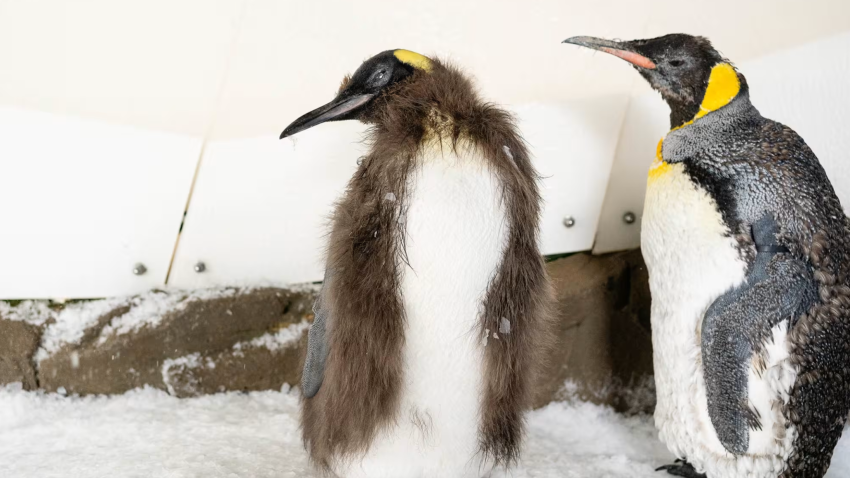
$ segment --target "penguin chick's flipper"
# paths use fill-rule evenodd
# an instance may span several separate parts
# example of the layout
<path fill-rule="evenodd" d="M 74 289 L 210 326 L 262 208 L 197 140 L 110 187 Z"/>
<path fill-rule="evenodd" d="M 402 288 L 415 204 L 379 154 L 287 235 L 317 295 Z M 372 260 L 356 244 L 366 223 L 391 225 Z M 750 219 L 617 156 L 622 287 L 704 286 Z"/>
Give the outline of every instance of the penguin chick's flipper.
<path fill-rule="evenodd" d="M 698 473 L 692 465 L 682 460 L 678 460 L 673 464 L 658 467 L 655 471 L 666 471 L 668 474 L 688 478 L 707 478 L 705 474 Z"/>
<path fill-rule="evenodd" d="M 702 354 L 709 416 L 720 441 L 729 452 L 739 455 L 746 454 L 749 444 L 750 430 L 761 430 L 761 418 L 758 411 L 750 407 L 748 392 L 748 373 L 754 363 L 764 365 L 763 361 L 754 360 L 754 354 L 762 354 L 767 343 L 773 339 L 773 328 L 785 320 L 789 329 L 796 319 L 809 308 L 815 299 L 816 289 L 813 279 L 805 263 L 795 258 L 776 241 L 777 224 L 771 215 L 765 215 L 752 226 L 752 234 L 757 253 L 744 282 L 721 296 L 706 311 L 702 326 Z"/>
<path fill-rule="evenodd" d="M 327 268 L 324 278 L 321 291 L 313 306 L 314 320 L 308 332 L 308 341 L 306 358 L 302 378 L 302 393 L 305 398 L 311 398 L 317 394 L 322 384 L 325 365 L 329 350 L 327 335 L 331 320 L 329 307 L 326 302 L 331 272 Z"/>

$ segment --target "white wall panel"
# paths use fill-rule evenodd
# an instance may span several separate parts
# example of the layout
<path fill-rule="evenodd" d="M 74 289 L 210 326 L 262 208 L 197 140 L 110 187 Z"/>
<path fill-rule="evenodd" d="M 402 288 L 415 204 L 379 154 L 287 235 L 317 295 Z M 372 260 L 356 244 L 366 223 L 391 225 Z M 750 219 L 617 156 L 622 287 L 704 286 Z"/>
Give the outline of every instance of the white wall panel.
<path fill-rule="evenodd" d="M 541 223 L 542 249 L 544 255 L 587 250 L 592 246 L 619 133 L 628 100 L 626 94 L 554 104 L 525 105 L 516 107 L 522 132 L 529 145 L 534 162 L 543 180 L 541 185 L 544 201 L 544 211 Z M 571 216 L 575 221 L 575 225 L 567 229 L 562 221 Z"/>
<path fill-rule="evenodd" d="M 643 92 L 631 98 L 622 130 L 619 137 L 611 175 L 600 217 L 596 240 L 592 251 L 596 254 L 634 248 L 640 245 L 641 222 L 648 169 L 654 159 L 658 141 L 669 131 L 669 109 L 656 92 Z M 630 224 L 624 221 L 624 215 L 629 212 L 635 215 L 635 221 Z"/>
<path fill-rule="evenodd" d="M 94 297 L 135 293 L 163 285 L 200 148 L 200 138 L 153 132 L 10 108 L 0 108 L 0 299 Z M 139 277 L 131 271 L 137 261 L 147 266 L 147 272 Z"/>
<path fill-rule="evenodd" d="M 559 43 L 565 37 L 582 34 L 622 38 L 646 37 L 682 29 L 711 37 L 722 51 L 740 62 L 753 85 L 753 98 L 764 113 L 797 128 L 817 152 L 845 202 L 850 201 L 850 171 L 841 155 L 850 140 L 841 126 L 848 104 L 842 81 L 848 73 L 847 36 L 781 52 L 750 64 L 749 59 L 850 28 L 850 4 L 844 0 L 752 0 L 715 0 L 709 7 L 684 8 L 672 0 L 612 0 L 603 12 L 596 3 L 567 0 L 464 2 L 445 0 L 401 4 L 392 0 L 293 2 L 274 0 L 0 0 L 0 105 L 4 129 L 0 135 L 0 281 L 0 297 L 99 296 L 128 293 L 163 283 L 203 136 L 208 143 L 184 233 L 173 266 L 171 283 L 188 287 L 225 283 L 289 282 L 319 279 L 325 217 L 354 169 L 362 125 L 330 124 L 298 136 L 296 143 L 277 141 L 276 135 L 291 119 L 331 98 L 342 76 L 379 50 L 402 47 L 447 58 L 466 69 L 488 99 L 515 106 L 542 175 L 547 203 L 542 223 L 544 252 L 551 253 L 586 249 L 611 250 L 636 246 L 639 227 L 621 222 L 626 209 L 640 216 L 646 172 L 658 138 L 666 129 L 666 108 L 657 96 L 638 94 L 621 135 L 626 100 L 636 77 L 629 67 L 611 56 Z M 145 262 L 150 272 L 138 278 L 127 272 L 134 262 Z M 208 265 L 205 274 L 191 271 L 199 259 Z M 573 229 L 562 226 L 566 215 L 576 219 Z"/>
<path fill-rule="evenodd" d="M 538 0 L 531 2 L 508 0 L 478 1 L 432 0 L 424 2 L 399 2 L 395 0 L 327 1 L 308 1 L 252 0 L 248 6 L 211 140 L 258 137 L 278 133 L 288 121 L 331 99 L 345 73 L 353 72 L 366 59 L 386 49 L 405 48 L 451 61 L 473 77 L 485 98 L 503 104 L 551 103 L 627 92 L 632 78 L 612 73 L 621 66 L 588 50 L 562 44 L 562 40 L 572 35 L 589 34 L 625 37 L 640 35 L 646 20 L 652 13 L 645 1 L 615 0 L 616 15 L 605 14 L 595 3 L 570 0 Z"/>
<path fill-rule="evenodd" d="M 169 284 L 179 287 L 197 287 L 219 284 L 303 282 L 321 280 L 327 223 L 335 199 L 343 193 L 345 185 L 356 168 L 356 159 L 366 151 L 361 141 L 364 127 L 355 122 L 327 123 L 281 142 L 274 136 L 240 140 L 216 141 L 207 146 L 180 241 Z M 587 249 L 591 246 L 626 100 L 625 95 L 550 105 L 526 105 L 516 108 L 522 130 L 531 147 L 539 171 L 545 178 L 541 184 L 546 202 L 542 225 L 544 253 L 555 253 Z M 561 223 L 565 216 L 575 216 L 576 225 L 568 229 Z M 203 273 L 194 272 L 194 265 L 201 261 L 207 268 Z"/>
<path fill-rule="evenodd" d="M 325 124 L 284 140 L 278 140 L 277 135 L 257 138 L 213 142 L 207 145 L 168 284 L 180 287 L 198 287 L 218 284 L 313 282 L 322 278 L 326 226 L 333 204 L 356 169 L 356 161 L 366 151 L 361 142 L 364 125 L 349 121 Z M 203 261 L 207 269 L 202 273 L 195 273 L 193 267 L 199 261 Z"/>
<path fill-rule="evenodd" d="M 736 64 L 748 80 L 752 102 L 764 116 L 790 126 L 802 136 L 818 156 L 846 209 L 850 201 L 850 136 L 846 125 L 847 113 L 850 109 L 850 91 L 847 87 L 850 70 L 850 32 Z M 620 138 L 611 181 L 607 192 L 594 253 L 600 253 L 639 247 L 639 227 L 628 226 L 621 221 L 624 208 L 631 208 L 639 218 L 642 213 L 647 171 L 654 157 L 657 142 L 669 129 L 668 108 L 657 93 L 645 92 L 633 98 Z"/>
<path fill-rule="evenodd" d="M 230 56 L 247 0 L 6 0 L 0 18 L 0 105 L 78 116 L 154 130 L 202 136 L 210 124 Z"/>

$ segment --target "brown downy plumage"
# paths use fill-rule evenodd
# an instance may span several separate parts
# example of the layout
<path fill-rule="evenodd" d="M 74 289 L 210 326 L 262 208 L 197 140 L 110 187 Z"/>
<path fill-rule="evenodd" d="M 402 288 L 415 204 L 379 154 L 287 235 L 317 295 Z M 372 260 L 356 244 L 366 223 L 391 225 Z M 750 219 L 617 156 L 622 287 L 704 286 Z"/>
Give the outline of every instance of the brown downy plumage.
<path fill-rule="evenodd" d="M 327 472 L 335 458 L 356 456 L 367 451 L 377 432 L 401 419 L 398 408 L 403 377 L 404 307 L 400 291 L 401 272 L 405 266 L 404 218 L 409 174 L 415 170 L 429 141 L 477 152 L 500 179 L 508 224 L 503 260 L 491 282 L 481 307 L 480 333 L 499 331 L 502 318 L 510 319 L 510 331 L 484 348 L 484 387 L 480 408 L 480 454 L 504 466 L 517 459 L 523 432 L 523 412 L 529 405 L 531 385 L 545 352 L 552 294 L 538 246 L 538 224 L 542 203 L 536 182 L 537 176 L 511 114 L 479 98 L 470 82 L 454 67 L 433 59 L 427 71 L 418 68 L 408 77 L 378 94 L 358 118 L 372 126 L 368 136 L 371 149 L 350 181 L 334 212 L 328 254 L 328 269 L 333 271 L 333 280 L 326 282 L 321 304 L 334 320 L 328 332 L 329 349 L 321 388 L 314 397 L 303 400 L 303 438 L 313 461 Z M 399 201 L 385 201 L 386 191 L 395 191 Z M 347 77 L 339 90 L 346 89 Z"/>

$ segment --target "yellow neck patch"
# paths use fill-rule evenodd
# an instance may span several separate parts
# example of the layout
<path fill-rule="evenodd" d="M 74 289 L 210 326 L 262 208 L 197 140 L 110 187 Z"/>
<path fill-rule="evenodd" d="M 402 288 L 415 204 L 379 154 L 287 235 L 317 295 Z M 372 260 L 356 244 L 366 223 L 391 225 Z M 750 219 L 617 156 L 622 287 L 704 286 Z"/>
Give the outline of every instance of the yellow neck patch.
<path fill-rule="evenodd" d="M 734 69 L 729 63 L 721 63 L 713 67 L 710 76 L 704 97 L 699 110 L 693 119 L 685 123 L 670 130 L 671 132 L 689 125 L 698 119 L 713 111 L 717 110 L 731 102 L 737 96 L 740 91 L 740 82 Z"/>
<path fill-rule="evenodd" d="M 705 94 L 699 110 L 692 120 L 669 130 L 671 132 L 689 125 L 698 119 L 711 112 L 719 109 L 731 102 L 740 92 L 740 81 L 732 65 L 728 63 L 721 63 L 713 66 L 709 79 Z M 663 137 L 657 146 L 656 158 L 650 170 L 650 180 L 667 171 L 667 165 L 662 156 L 662 146 L 664 139 Z"/>
<path fill-rule="evenodd" d="M 432 61 L 428 58 L 420 54 L 407 50 L 399 49 L 394 51 L 394 56 L 400 61 L 413 67 L 429 72 L 432 70 L 433 66 Z"/>
<path fill-rule="evenodd" d="M 736 72 L 730 63 L 722 63 L 713 67 L 711 73 L 703 100 L 700 106 L 700 111 L 695 115 L 694 120 L 700 118 L 713 111 L 717 110 L 731 102 L 740 92 L 740 82 Z"/>

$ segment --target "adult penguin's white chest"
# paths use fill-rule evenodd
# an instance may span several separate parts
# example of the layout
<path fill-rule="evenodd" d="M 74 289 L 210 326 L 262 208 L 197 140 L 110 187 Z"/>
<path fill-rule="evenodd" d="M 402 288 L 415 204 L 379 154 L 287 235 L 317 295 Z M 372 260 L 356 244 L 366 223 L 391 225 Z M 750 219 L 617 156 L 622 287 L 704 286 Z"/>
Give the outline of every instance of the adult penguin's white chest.
<path fill-rule="evenodd" d="M 699 449 L 708 445 L 713 452 L 723 453 L 723 448 L 718 439 L 708 415 L 700 346 L 702 320 L 706 310 L 720 295 L 744 281 L 746 267 L 714 201 L 708 193 L 689 179 L 682 163 L 670 164 L 656 161 L 649 174 L 641 234 L 642 252 L 648 267 L 652 300 L 651 311 L 657 403 L 655 419 L 661 438 L 676 455 L 693 460 L 702 454 Z"/>
<path fill-rule="evenodd" d="M 479 317 L 488 287 L 502 260 L 508 229 L 500 181 L 483 160 L 463 147 L 454 152 L 450 146 L 436 144 L 426 150 L 418 166 L 410 174 L 406 196 L 402 201 L 401 227 L 404 233 L 401 294 L 405 309 L 404 370 L 402 395 L 395 425 L 379 432 L 364 459 L 347 464 L 341 475 L 347 477 L 480 477 L 489 469 L 477 456 L 483 381 L 484 338 L 479 329 Z M 385 201 L 397 200 L 400 192 L 388 192 Z M 489 341 L 498 340 L 490 330 Z"/>
<path fill-rule="evenodd" d="M 760 414 L 762 430 L 750 430 L 749 448 L 745 455 L 737 457 L 726 450 L 720 442 L 708 414 L 701 346 L 702 321 L 707 308 L 721 295 L 744 282 L 747 268 L 713 198 L 689 178 L 682 164 L 670 164 L 657 161 L 650 170 L 641 234 L 642 251 L 648 267 L 652 299 L 651 312 L 657 401 L 655 420 L 661 440 L 679 457 L 685 458 L 699 470 L 707 471 L 710 478 L 775 477 L 782 469 L 793 439 L 793 430 L 785 431 L 784 418 L 776 402 L 786 396 L 795 377 L 789 369 L 784 325 L 773 329 L 773 341 L 767 346 L 766 371 L 760 372 L 750 363 L 748 378 L 748 405 Z"/>

